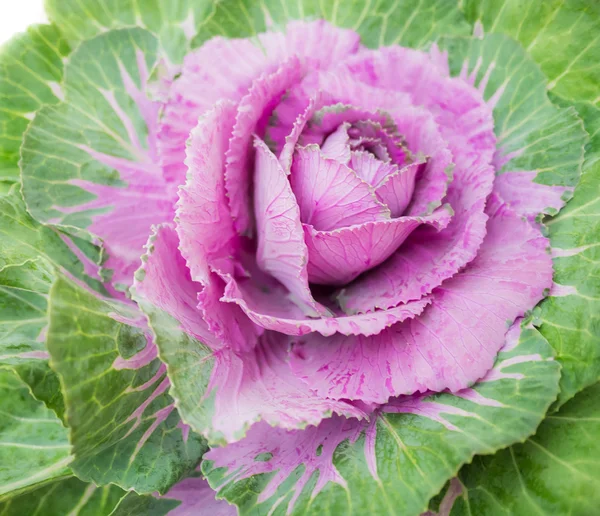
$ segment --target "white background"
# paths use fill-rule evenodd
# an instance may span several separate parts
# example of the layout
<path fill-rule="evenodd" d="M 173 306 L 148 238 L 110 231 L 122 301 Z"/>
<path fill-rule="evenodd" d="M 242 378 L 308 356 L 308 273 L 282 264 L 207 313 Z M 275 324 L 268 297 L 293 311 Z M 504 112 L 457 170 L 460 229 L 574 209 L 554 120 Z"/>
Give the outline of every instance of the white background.
<path fill-rule="evenodd" d="M 32 24 L 47 22 L 43 6 L 45 0 L 0 0 L 0 45 L 7 41 L 15 34 L 25 31 L 28 26 Z"/>

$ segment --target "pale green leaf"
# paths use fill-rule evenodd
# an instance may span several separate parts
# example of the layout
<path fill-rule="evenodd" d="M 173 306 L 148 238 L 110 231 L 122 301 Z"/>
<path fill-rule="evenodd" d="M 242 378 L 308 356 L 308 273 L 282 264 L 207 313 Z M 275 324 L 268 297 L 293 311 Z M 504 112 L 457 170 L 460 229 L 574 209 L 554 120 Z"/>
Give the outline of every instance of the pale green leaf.
<path fill-rule="evenodd" d="M 509 156 L 499 173 L 536 171 L 535 183 L 567 187 L 563 196 L 569 198 L 584 173 L 572 199 L 556 218 L 545 220 L 554 253 L 555 282 L 570 288 L 546 299 L 536 311 L 539 318 L 540 330 L 556 350 L 557 359 L 563 367 L 560 402 L 564 401 L 586 386 L 596 381 L 600 374 L 600 337 L 595 320 L 598 307 L 594 304 L 600 296 L 600 284 L 594 280 L 594 262 L 577 253 L 577 249 L 584 251 L 598 239 L 599 229 L 595 227 L 595 216 L 590 214 L 596 209 L 596 202 L 589 203 L 590 198 L 596 199 L 598 194 L 598 179 L 591 170 L 596 159 L 599 119 L 596 108 L 589 104 L 581 103 L 576 106 L 584 117 L 585 127 L 575 108 L 563 102 L 561 107 L 551 102 L 547 95 L 547 78 L 516 42 L 500 34 L 489 34 L 482 39 L 453 38 L 443 39 L 440 43 L 450 51 L 451 72 L 458 75 L 465 62 L 469 72 L 477 70 L 477 85 L 485 77 L 487 81 L 484 93 L 486 99 L 491 99 L 501 91 L 494 108 L 495 129 L 498 139 L 498 156 Z M 585 129 L 596 139 L 590 144 Z M 554 215 L 555 211 L 546 208 L 545 213 Z M 573 209 L 577 213 L 573 219 L 569 214 Z M 586 205 L 584 213 L 577 207 Z"/>
<path fill-rule="evenodd" d="M 529 0 L 525 2 L 518 0 L 465 0 L 464 11 L 470 22 L 482 22 L 485 32 L 500 32 L 508 35 L 519 41 L 534 60 L 538 63 L 549 80 L 548 89 L 557 94 L 575 101 L 588 101 L 600 107 L 600 4 L 592 0 Z"/>
<path fill-rule="evenodd" d="M 157 345 L 159 349 L 161 360 L 167 364 L 169 377 L 172 381 L 171 392 L 177 402 L 178 410 L 182 413 L 185 420 L 192 428 L 203 429 L 209 426 L 215 410 L 213 396 L 205 396 L 208 387 L 211 374 L 215 365 L 215 360 L 211 349 L 182 330 L 178 321 L 166 313 L 141 299 L 137 299 L 134 292 L 134 298 L 147 316 Z M 211 435 L 206 437 L 212 442 L 217 436 Z"/>
<path fill-rule="evenodd" d="M 181 501 L 165 498 L 157 498 L 150 495 L 139 495 L 134 492 L 130 492 L 122 498 L 113 511 L 109 516 L 164 516 L 181 504 Z"/>
<path fill-rule="evenodd" d="M 498 172 L 532 171 L 537 173 L 535 183 L 573 187 L 578 183 L 584 158 L 584 148 L 587 138 L 582 122 L 574 109 L 556 107 L 546 95 L 547 79 L 541 71 L 519 44 L 507 37 L 497 34 L 491 34 L 482 38 L 442 38 L 440 45 L 449 51 L 450 70 L 453 75 L 459 75 L 464 65 L 469 73 L 476 73 L 475 86 L 483 87 L 484 99 L 492 102 L 497 143 L 497 157 L 506 157 L 506 162 Z"/>
<path fill-rule="evenodd" d="M 6 196 L 0 196 L 0 238 L 2 243 L 0 255 L 0 364 L 10 365 L 29 386 L 34 396 L 56 412 L 59 417 L 63 417 L 64 406 L 58 378 L 48 365 L 47 355 L 44 340 L 47 323 L 47 296 L 55 270 L 60 270 L 102 292 L 104 288 L 96 277 L 92 277 L 90 269 L 95 270 L 101 258 L 98 248 L 75 237 L 69 236 L 49 226 L 41 225 L 28 214 L 16 184 Z"/>
<path fill-rule="evenodd" d="M 137 105 L 128 93 L 124 81 L 130 79 L 138 88 L 142 88 L 140 65 L 147 68 L 146 72 L 156 64 L 158 50 L 156 38 L 144 29 L 132 29 L 109 32 L 82 44 L 70 57 L 65 71 L 66 77 L 64 84 L 65 101 L 55 106 L 48 106 L 39 111 L 25 136 L 22 149 L 22 170 L 23 192 L 28 208 L 34 217 L 41 222 L 65 226 L 72 231 L 76 228 L 85 229 L 90 225 L 93 216 L 108 210 L 111 206 L 90 208 L 85 205 L 97 196 L 74 182 L 83 181 L 93 184 L 120 187 L 127 186 L 120 178 L 116 170 L 100 162 L 91 151 L 134 162 L 148 160 L 144 150 L 140 150 L 145 144 L 133 142 L 132 137 L 144 143 L 149 130 Z M 143 62 L 137 62 L 140 54 Z"/>
<path fill-rule="evenodd" d="M 9 265 L 0 270 L 0 365 L 9 365 L 30 388 L 35 398 L 42 401 L 62 419 L 64 410 L 64 405 L 58 377 L 48 366 L 48 356 L 44 343 L 47 324 L 47 297 L 53 278 L 53 271 L 42 258 L 35 260 L 29 260 L 20 265 Z"/>
<path fill-rule="evenodd" d="M 49 16 L 62 30 L 69 40 L 76 42 L 88 40 L 99 34 L 108 30 L 136 26 L 146 28 L 159 36 L 162 46 L 172 61 L 179 62 L 183 59 L 189 42 L 196 32 L 196 27 L 203 13 L 211 2 L 207 0 L 101 0 L 46 0 L 46 8 Z"/>
<path fill-rule="evenodd" d="M 26 33 L 18 35 L 3 46 L 0 51 L 0 180 L 19 181 L 19 152 L 22 136 L 36 112 L 42 105 L 59 103 L 60 87 L 63 76 L 63 60 L 71 49 L 55 25 L 37 25 L 29 28 Z M 11 16 L 8 12 L 3 16 Z"/>
<path fill-rule="evenodd" d="M 384 45 L 400 44 L 405 46 L 420 47 L 429 43 L 441 35 L 458 34 L 466 35 L 469 30 L 457 3 L 445 0 L 414 1 L 409 0 L 336 0 L 329 2 L 318 0 L 300 0 L 289 2 L 282 0 L 226 0 L 212 3 L 198 29 L 198 35 L 192 44 L 196 46 L 213 36 L 219 35 L 231 37 L 248 37 L 264 31 L 273 26 L 283 26 L 291 19 L 326 19 L 338 26 L 351 28 L 359 33 L 363 44 L 373 47 Z"/>
<path fill-rule="evenodd" d="M 337 0 L 330 2 L 319 0 L 295 0 L 290 2 L 283 0 L 223 0 L 216 2 L 205 0 L 106 0 L 99 2 L 92 0 L 48 0 L 47 7 L 50 17 L 72 41 L 88 39 L 106 30 L 136 25 L 146 28 L 159 35 L 161 45 L 175 61 L 179 61 L 191 35 L 198 34 L 193 43 L 194 47 L 215 35 L 234 37 L 247 37 L 263 31 L 268 27 L 282 25 L 292 19 L 327 19 L 336 25 L 355 29 L 360 33 L 365 44 L 371 46 L 387 45 L 399 43 L 410 46 L 422 46 L 444 34 L 468 34 L 469 28 L 456 3 L 446 0 L 421 1 L 403 0 Z"/>
<path fill-rule="evenodd" d="M 44 402 L 47 407 L 53 410 L 60 419 L 64 422 L 64 402 L 59 377 L 50 367 L 48 359 L 34 359 L 30 360 L 25 360 L 10 366 L 29 387 L 34 397 L 39 400 Z"/>
<path fill-rule="evenodd" d="M 35 353 L 41 356 L 45 352 L 43 331 L 47 324 L 46 312 L 47 308 L 47 297 L 52 281 L 52 271 L 44 261 L 40 260 L 29 260 L 19 265 L 8 265 L 0 270 L 0 363 L 9 364 L 15 364 L 32 357 Z"/>
<path fill-rule="evenodd" d="M 7 196 L 0 196 L 0 239 L 2 243 L 2 248 L 0 254 L 0 270 L 9 265 L 20 265 L 29 260 L 35 260 L 42 258 L 55 269 L 62 270 L 98 290 L 104 292 L 103 288 L 98 280 L 90 275 L 84 261 L 89 262 L 90 267 L 101 262 L 100 250 L 95 246 L 75 237 L 71 237 L 50 226 L 42 225 L 29 215 L 26 209 L 17 185 L 14 185 Z"/>

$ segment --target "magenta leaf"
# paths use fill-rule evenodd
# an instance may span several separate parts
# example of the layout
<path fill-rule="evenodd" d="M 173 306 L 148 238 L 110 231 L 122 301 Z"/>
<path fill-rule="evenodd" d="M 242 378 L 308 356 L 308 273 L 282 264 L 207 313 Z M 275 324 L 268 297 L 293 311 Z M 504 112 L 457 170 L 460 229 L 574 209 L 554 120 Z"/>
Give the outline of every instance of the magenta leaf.
<path fill-rule="evenodd" d="M 308 274 L 307 270 L 308 252 L 301 223 L 299 206 L 286 174 L 278 160 L 260 139 L 255 139 L 256 150 L 254 211 L 256 218 L 258 238 L 257 261 L 259 267 L 281 282 L 289 291 L 296 301 L 308 313 L 324 315 L 327 311 L 314 300 L 308 285 Z"/>
<path fill-rule="evenodd" d="M 389 397 L 429 390 L 439 392 L 447 389 L 455 391 L 468 387 L 490 369 L 498 351 L 503 344 L 507 325 L 526 312 L 544 297 L 544 292 L 552 285 L 552 261 L 547 249 L 549 242 L 540 232 L 497 199 L 493 199 L 487 210 L 490 216 L 487 235 L 476 259 L 462 271 L 433 291 L 433 301 L 421 316 L 390 328 L 373 337 L 335 335 L 329 338 L 311 334 L 295 345 L 291 361 L 292 369 L 320 395 L 336 399 L 356 399 L 369 402 L 385 403 Z"/>
<path fill-rule="evenodd" d="M 177 204 L 177 230 L 181 243 L 182 254 L 185 258 L 194 280 L 206 284 L 210 282 L 211 266 L 218 266 L 240 245 L 233 224 L 225 189 L 225 158 L 235 121 L 236 107 L 231 101 L 223 101 L 218 103 L 200 119 L 196 127 L 192 130 L 187 151 L 186 163 L 188 170 L 186 183 L 179 191 L 179 200 Z"/>
<path fill-rule="evenodd" d="M 308 250 L 308 278 L 312 283 L 332 285 L 342 285 L 351 281 L 364 272 L 380 264 L 398 250 L 403 243 L 415 229 L 422 225 L 427 225 L 439 231 L 446 227 L 452 218 L 452 209 L 446 204 L 431 214 L 422 217 L 410 216 L 364 223 L 345 227 L 330 231 L 319 231 L 307 224 L 303 224 L 305 239 Z"/>
<path fill-rule="evenodd" d="M 291 186 L 299 205 L 301 221 L 320 231 L 328 231 L 343 227 L 390 218 L 389 210 L 377 198 L 371 186 L 363 180 L 351 169 L 333 158 L 328 158 L 326 152 L 315 145 L 303 148 L 298 148 L 294 157 L 290 179 Z M 348 148 L 348 161 L 351 153 Z"/>
<path fill-rule="evenodd" d="M 280 333 L 267 331 L 259 337 L 253 350 L 241 351 L 223 346 L 223 342 L 204 321 L 200 309 L 194 317 L 191 293 L 198 287 L 191 280 L 183 259 L 179 253 L 175 231 L 167 227 L 160 227 L 148 244 L 149 253 L 136 277 L 133 294 L 148 316 L 163 360 L 167 366 L 172 383 L 171 390 L 183 419 L 195 430 L 214 443 L 232 442 L 243 437 L 246 431 L 254 422 L 262 420 L 286 428 L 301 428 L 308 424 L 315 424 L 335 412 L 353 417 L 364 417 L 364 411 L 344 401 L 324 399 L 314 394 L 303 381 L 291 374 L 287 360 L 289 337 Z M 236 311 L 243 315 L 240 308 L 235 304 L 221 303 L 223 312 L 230 311 L 232 320 L 236 317 Z"/>

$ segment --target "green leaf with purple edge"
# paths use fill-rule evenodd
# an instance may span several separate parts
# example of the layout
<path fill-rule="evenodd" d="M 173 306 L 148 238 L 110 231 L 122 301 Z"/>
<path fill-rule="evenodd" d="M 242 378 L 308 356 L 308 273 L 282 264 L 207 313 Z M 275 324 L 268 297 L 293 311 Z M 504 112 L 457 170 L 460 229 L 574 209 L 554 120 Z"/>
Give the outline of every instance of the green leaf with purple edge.
<path fill-rule="evenodd" d="M 127 267 L 137 260 L 136 237 L 140 255 L 151 225 L 172 217 L 171 211 L 176 184 L 166 184 L 160 189 L 154 184 L 161 173 L 156 154 L 157 121 L 160 104 L 148 99 L 150 74 L 160 55 L 156 37 L 144 29 L 135 28 L 112 31 L 82 43 L 70 57 L 65 70 L 64 101 L 55 106 L 48 106 L 40 110 L 24 137 L 21 160 L 23 192 L 28 208 L 34 217 L 43 223 L 59 227 L 81 239 L 94 242 L 98 236 L 104 240 L 107 272 L 116 272 L 111 279 L 117 288 L 129 282 L 135 268 Z"/>
<path fill-rule="evenodd" d="M 165 492 L 182 477 L 195 468 L 206 448 L 203 440 L 183 425 L 168 393 L 169 383 L 164 366 L 156 356 L 155 345 L 139 323 L 139 314 L 131 306 L 105 300 L 59 275 L 50 292 L 49 325 L 47 346 L 51 356 L 51 365 L 61 378 L 74 459 L 70 466 L 80 479 L 102 485 L 113 483 L 125 489 L 135 489 L 138 493 Z"/>
<path fill-rule="evenodd" d="M 320 426 L 288 432 L 261 424 L 252 428 L 245 439 L 224 448 L 214 448 L 205 457 L 201 467 L 212 487 L 218 490 L 220 496 L 239 506 L 240 514 L 300 514 L 325 511 L 335 514 L 418 514 L 426 508 L 428 502 L 462 464 L 469 461 L 475 453 L 492 453 L 512 442 L 522 440 L 533 433 L 558 391 L 559 365 L 552 359 L 551 348 L 536 329 L 527 328 L 501 352 L 492 371 L 478 384 L 455 395 L 447 393 L 402 397 L 381 409 L 370 423 L 344 419 L 338 416 L 323 421 Z"/>
<path fill-rule="evenodd" d="M 559 404 L 563 403 L 584 388 L 600 379 L 600 335 L 597 318 L 600 286 L 596 280 L 598 253 L 597 241 L 600 230 L 597 226 L 598 169 L 600 117 L 598 106 L 600 99 L 600 67 L 598 57 L 600 53 L 600 8 L 596 3 L 583 0 L 533 0 L 525 5 L 515 0 L 468 0 L 463 7 L 466 15 L 471 23 L 481 22 L 484 31 L 504 33 L 519 41 L 540 67 L 549 82 L 547 88 L 552 94 L 551 99 L 558 105 L 578 111 L 591 138 L 585 149 L 584 173 L 572 199 L 561 213 L 548 223 L 554 258 L 555 280 L 559 287 L 542 305 L 538 313 L 542 324 L 541 330 L 557 353 L 557 358 L 563 366 Z M 527 107 L 533 118 L 534 110 Z"/>
<path fill-rule="evenodd" d="M 156 61 L 157 45 L 155 37 L 143 29 L 133 29 L 112 32 L 83 43 L 69 58 L 65 72 L 66 78 L 61 90 L 65 100 L 56 106 L 48 106 L 38 112 L 23 141 L 21 162 L 24 197 L 33 216 L 44 223 L 84 229 L 90 224 L 90 216 L 108 208 L 101 206 L 74 208 L 81 204 L 87 204 L 97 196 L 90 185 L 113 186 L 124 186 L 108 157 L 134 163 L 141 161 L 147 151 L 143 139 L 148 129 L 132 96 L 142 87 L 143 78 Z"/>
<path fill-rule="evenodd" d="M 175 514 L 191 516 L 203 514 L 211 514 L 217 516 L 237 516 L 237 510 L 223 501 L 215 499 L 215 493 L 210 487 L 199 471 L 194 472 L 174 485 L 165 495 L 159 496 L 155 493 L 151 495 L 139 495 L 132 491 L 123 497 L 110 516 L 164 516 L 174 510 Z"/>
<path fill-rule="evenodd" d="M 549 232 L 553 249 L 556 290 L 556 295 L 547 298 L 536 313 L 541 323 L 540 330 L 555 348 L 557 357 L 562 366 L 561 391 L 556 408 L 587 386 L 591 385 L 600 379 L 600 327 L 598 316 L 600 312 L 599 248 L 600 223 L 598 217 L 600 206 L 598 199 L 600 179 L 600 109 L 587 102 L 579 102 L 574 104 L 583 119 L 590 138 L 587 145 L 583 173 L 573 198 L 558 216 L 548 222 Z"/>

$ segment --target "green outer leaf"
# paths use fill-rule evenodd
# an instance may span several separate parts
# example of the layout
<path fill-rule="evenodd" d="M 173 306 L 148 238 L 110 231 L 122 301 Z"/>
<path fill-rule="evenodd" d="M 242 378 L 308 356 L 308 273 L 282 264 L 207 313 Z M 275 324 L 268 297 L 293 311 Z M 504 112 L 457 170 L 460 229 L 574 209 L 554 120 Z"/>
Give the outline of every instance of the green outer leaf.
<path fill-rule="evenodd" d="M 563 367 L 558 406 L 600 378 L 600 327 L 598 323 L 600 284 L 596 279 L 598 275 L 598 237 L 600 230 L 598 223 L 598 185 L 600 181 L 600 167 L 598 163 L 600 144 L 600 85 L 600 4 L 586 0 L 532 0 L 524 4 L 516 0 L 466 0 L 465 14 L 471 22 L 481 21 L 486 31 L 505 33 L 518 40 L 528 51 L 550 81 L 547 88 L 570 102 L 558 99 L 561 106 L 573 104 L 584 120 L 585 127 L 592 140 L 586 147 L 583 175 L 573 198 L 556 218 L 548 222 L 552 246 L 560 255 L 554 258 L 555 282 L 570 287 L 570 296 L 546 298 L 538 312 L 542 324 L 541 331 L 553 346 Z"/>
<path fill-rule="evenodd" d="M 79 42 L 87 40 L 107 30 L 138 26 L 148 29 L 158 35 L 162 46 L 171 60 L 176 63 L 181 62 L 188 47 L 189 41 L 194 34 L 198 22 L 211 0 L 101 0 L 46 0 L 46 9 L 50 19 L 60 27 L 69 40 Z"/>
<path fill-rule="evenodd" d="M 218 35 L 232 37 L 248 37 L 265 31 L 270 22 L 281 27 L 290 19 L 314 19 L 323 18 L 338 26 L 351 28 L 360 33 L 362 44 L 373 47 L 398 44 L 421 48 L 443 34 L 468 35 L 469 29 L 456 2 L 445 0 L 420 1 L 406 0 L 337 0 L 332 1 L 312 0 L 299 0 L 290 2 L 285 0 L 225 0 L 213 3 L 204 20 L 198 27 L 198 35 L 193 42 L 193 46 L 197 46 L 211 37 Z"/>
<path fill-rule="evenodd" d="M 0 270 L 8 265 L 19 265 L 29 260 L 44 259 L 55 269 L 61 270 L 75 278 L 84 282 L 99 291 L 104 293 L 104 289 L 96 278 L 91 277 L 81 259 L 86 257 L 91 265 L 100 263 L 100 256 L 99 249 L 89 244 L 85 245 L 73 238 L 69 237 L 52 227 L 42 225 L 32 218 L 26 210 L 23 200 L 15 184 L 6 196 L 0 196 L 0 240 L 2 244 L 2 249 L 0 255 Z"/>
<path fill-rule="evenodd" d="M 67 465 L 72 461 L 67 430 L 53 411 L 45 407 L 43 403 L 33 398 L 28 386 L 10 369 L 0 367 L 0 495 L 55 477 L 65 475 L 68 471 Z"/>
<path fill-rule="evenodd" d="M 540 330 L 553 346 L 563 367 L 559 404 L 564 403 L 582 389 L 600 380 L 600 246 L 598 242 L 600 231 L 600 110 L 588 103 L 578 103 L 574 105 L 583 117 L 586 129 L 592 138 L 586 147 L 586 159 L 581 180 L 575 191 L 574 197 L 560 213 L 547 224 L 555 256 L 554 260 L 555 282 L 568 287 L 568 295 L 560 297 L 549 297 L 542 303 L 537 315 L 542 324 Z"/>
<path fill-rule="evenodd" d="M 47 297 L 52 281 L 52 271 L 43 259 L 29 260 L 19 265 L 9 265 L 0 270 L 0 363 L 18 363 L 24 359 L 20 354 L 45 351 L 43 339 L 43 331 L 47 324 Z"/>
<path fill-rule="evenodd" d="M 440 512 L 440 508 L 441 504 L 448 495 L 448 492 L 452 481 L 456 482 L 456 476 L 455 479 L 452 479 L 446 483 L 440 492 L 429 500 L 428 505 L 428 511 L 421 516 L 435 516 L 435 514 Z M 477 456 L 473 459 L 476 460 Z"/>
<path fill-rule="evenodd" d="M 448 478 L 454 476 L 460 465 L 470 460 L 474 453 L 490 453 L 510 443 L 521 440 L 532 434 L 558 392 L 559 366 L 551 357 L 551 348 L 536 329 L 525 329 L 516 348 L 500 353 L 494 368 L 511 376 L 480 383 L 473 387 L 475 391 L 489 400 L 496 400 L 501 406 L 485 405 L 445 393 L 428 396 L 425 401 L 440 404 L 440 415 L 457 429 L 451 429 L 425 416 L 410 413 L 386 414 L 378 416 L 375 452 L 379 481 L 374 480 L 367 467 L 364 436 L 359 437 L 354 444 L 344 441 L 336 448 L 332 463 L 347 484 L 347 488 L 331 482 L 315 497 L 311 497 L 318 472 L 312 476 L 296 501 L 292 514 L 391 514 L 416 515 L 426 509 L 428 500 L 440 490 Z M 215 468 L 214 462 L 204 460 L 202 469 L 212 487 L 224 486 L 219 494 L 240 507 L 240 514 L 267 514 L 275 506 L 273 514 L 285 514 L 294 485 L 305 468 L 302 464 L 281 484 L 274 495 L 261 502 L 258 497 L 275 473 L 260 474 L 237 482 L 231 481 L 225 468 Z M 288 452 L 274 441 L 272 453 L 273 469 L 278 470 L 277 457 Z M 443 405 L 467 411 L 453 414 L 443 412 Z"/>
<path fill-rule="evenodd" d="M 119 501 L 124 496 L 125 492 L 116 486 L 112 485 L 101 487 L 97 487 L 92 484 L 87 484 L 73 476 L 41 485 L 34 490 L 11 497 L 0 501 L 0 516 L 65 516 L 69 515 L 86 516 L 108 516 Z"/>
<path fill-rule="evenodd" d="M 163 492 L 195 467 L 206 448 L 203 440 L 191 431 L 185 440 L 179 415 L 173 408 L 164 367 L 156 357 L 135 369 L 115 368 L 115 360 L 120 356 L 130 357 L 146 339 L 142 330 L 117 321 L 134 319 L 138 315 L 128 308 L 101 299 L 77 286 L 59 275 L 50 293 L 50 326 L 47 339 L 47 345 L 51 355 L 51 365 L 61 378 L 67 411 L 67 420 L 71 430 L 70 437 L 75 458 L 70 467 L 80 479 L 101 485 L 112 482 L 126 489 L 134 488 L 138 493 Z M 134 416 L 137 409 L 142 410 L 138 417 Z M 147 341 L 146 346 L 154 345 Z"/>
<path fill-rule="evenodd" d="M 519 152 L 503 166 L 499 173 L 519 171 L 537 171 L 535 181 L 542 184 L 574 187 L 579 179 L 583 162 L 586 134 L 582 122 L 573 108 L 560 108 L 551 103 L 546 94 L 547 79 L 518 43 L 500 34 L 491 34 L 482 38 L 442 38 L 439 45 L 449 50 L 449 62 L 452 75 L 458 75 L 466 60 L 469 72 L 477 68 L 477 63 L 481 61 L 477 74 L 476 85 L 480 85 L 484 77 L 488 78 L 483 97 L 489 101 L 498 91 L 503 92 L 493 109 L 498 151 L 501 156 Z"/>
<path fill-rule="evenodd" d="M 65 412 L 64 400 L 58 375 L 52 370 L 47 359 L 33 360 L 24 361 L 11 367 L 29 387 L 33 396 L 44 403 L 49 409 L 53 410 L 63 423 L 65 423 L 64 410 Z"/>
<path fill-rule="evenodd" d="M 443 34 L 468 34 L 469 27 L 455 2 L 446 0 L 421 1 L 403 0 L 336 0 L 332 2 L 319 0 L 296 0 L 291 2 L 284 0 L 223 0 L 216 2 L 208 0 L 110 0 L 47 0 L 46 4 L 50 18 L 60 26 L 69 39 L 81 41 L 91 38 L 104 30 L 136 25 L 144 27 L 159 35 L 161 46 L 165 48 L 173 61 L 179 62 L 185 49 L 183 43 L 187 36 L 197 33 L 192 45 L 197 46 L 214 35 L 237 37 L 248 37 L 265 30 L 267 26 L 266 14 L 275 25 L 282 25 L 292 19 L 311 19 L 324 18 L 339 26 L 353 28 L 361 34 L 364 44 L 371 46 L 400 44 L 417 47 L 423 46 Z"/>
<path fill-rule="evenodd" d="M 123 112 L 131 122 L 139 140 L 144 143 L 148 129 L 137 106 L 126 91 L 120 66 L 124 68 L 139 88 L 140 86 L 137 58 L 137 51 L 142 52 L 149 70 L 153 67 L 158 57 L 158 45 L 155 36 L 142 28 L 109 32 L 83 43 L 70 57 L 65 72 L 65 101 L 55 106 L 48 106 L 40 110 L 25 135 L 22 148 L 22 172 L 23 192 L 28 208 L 34 217 L 43 223 L 60 224 L 82 237 L 92 238 L 85 232 L 72 231 L 76 228 L 85 229 L 91 224 L 91 218 L 102 210 L 84 208 L 77 212 L 74 207 L 87 204 L 97 196 L 72 183 L 73 180 L 82 180 L 97 184 L 118 187 L 126 186 L 116 170 L 99 162 L 80 146 L 87 146 L 98 152 L 135 162 L 141 159 L 120 116 Z M 110 91 L 120 107 L 114 109 L 100 91 Z"/>
<path fill-rule="evenodd" d="M 60 270 L 102 292 L 104 288 L 97 279 L 88 274 L 88 268 L 94 269 L 100 258 L 99 250 L 91 244 L 85 245 L 73 237 L 68 236 L 51 227 L 41 225 L 27 213 L 17 185 L 14 185 L 6 196 L 0 196 L 0 239 L 2 243 L 0 255 L 0 364 L 8 364 L 30 387 L 34 396 L 56 412 L 59 417 L 63 418 L 64 406 L 58 378 L 48 365 L 47 359 L 26 359 L 18 357 L 19 353 L 34 351 L 43 352 L 45 347 L 40 336 L 47 325 L 47 297 L 54 270 Z"/>
<path fill-rule="evenodd" d="M 13 186 L 7 195 L 0 197 L 0 236 L 2 243 L 0 259 L 0 364 L 9 365 L 30 387 L 34 396 L 56 412 L 59 417 L 63 418 L 64 405 L 58 378 L 45 359 L 26 359 L 18 357 L 19 353 L 34 351 L 44 351 L 45 347 L 40 336 L 47 324 L 46 309 L 48 293 L 54 268 L 61 270 L 101 291 L 105 290 L 97 280 L 86 274 L 86 266 L 80 261 L 81 253 L 74 244 L 74 239 L 65 235 L 50 227 L 40 225 L 27 213 L 17 186 Z M 85 249 L 93 257 L 92 261 L 99 260 L 99 255 L 93 246 L 88 245 Z M 15 298 L 20 302 L 15 304 Z"/>
<path fill-rule="evenodd" d="M 464 492 L 456 501 L 451 512 L 452 516 L 477 514 L 528 516 L 534 514 L 558 516 L 564 515 L 583 516 L 596 514 L 600 503 L 600 492 L 598 488 L 600 476 L 600 385 L 598 383 L 580 393 L 561 408 L 559 412 L 547 417 L 540 426 L 535 436 L 524 443 L 515 445 L 490 457 L 477 457 L 472 464 L 464 467 L 458 475 L 464 487 Z"/>
<path fill-rule="evenodd" d="M 18 181 L 19 177 L 18 161 L 21 138 L 37 110 L 44 104 L 55 104 L 59 102 L 57 86 L 62 82 L 63 72 L 63 58 L 69 54 L 70 48 L 55 25 L 38 25 L 30 27 L 26 33 L 18 35 L 3 46 L 0 51 L 0 98 L 2 102 L 0 109 L 0 180 Z"/>
<path fill-rule="evenodd" d="M 525 2 L 518 0 L 465 0 L 465 14 L 471 23 L 481 21 L 486 32 L 500 32 L 509 35 L 520 42 L 539 65 L 550 81 L 549 88 L 552 92 L 569 99 L 577 101 L 589 101 L 600 107 L 600 4 L 593 0 L 529 0 Z"/>
<path fill-rule="evenodd" d="M 0 270 L 0 364 L 9 365 L 31 389 L 35 398 L 42 401 L 62 419 L 64 410 L 64 405 L 58 377 L 49 367 L 44 344 L 44 332 L 47 326 L 47 296 L 53 279 L 52 270 L 42 258 L 35 260 L 29 260 L 20 265 L 9 265 Z"/>
<path fill-rule="evenodd" d="M 111 516 L 164 516 L 181 504 L 181 501 L 172 499 L 164 498 L 159 499 L 150 495 L 139 495 L 134 492 L 130 492 L 122 498 L 110 515 Z"/>
<path fill-rule="evenodd" d="M 161 360 L 167 365 L 169 377 L 173 383 L 171 387 L 171 392 L 176 401 L 176 405 L 187 423 L 193 428 L 201 429 L 205 428 L 214 415 L 214 402 L 213 397 L 205 397 L 211 374 L 215 364 L 212 350 L 191 336 L 181 330 L 179 322 L 168 314 L 141 299 L 136 298 L 134 291 L 134 298 L 148 318 L 149 325 L 153 332 Z M 210 443 L 215 439 L 215 435 L 205 435 Z M 135 274 L 139 275 L 140 271 Z"/>

